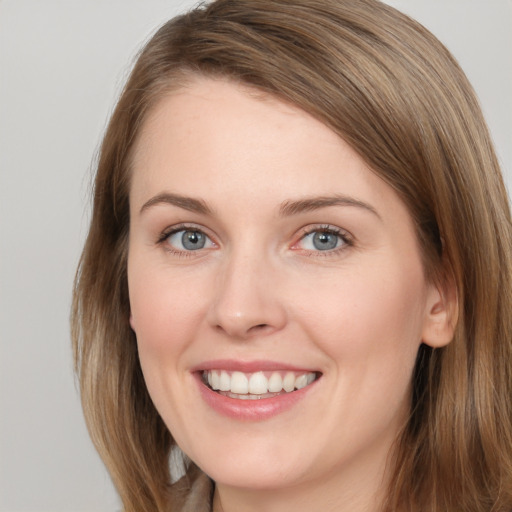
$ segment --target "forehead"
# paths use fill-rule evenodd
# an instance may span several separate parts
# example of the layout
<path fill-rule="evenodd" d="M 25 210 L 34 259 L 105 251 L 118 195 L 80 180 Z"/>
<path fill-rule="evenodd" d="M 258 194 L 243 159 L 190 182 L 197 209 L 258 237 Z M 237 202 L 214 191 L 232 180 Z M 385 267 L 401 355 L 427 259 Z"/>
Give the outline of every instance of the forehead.
<path fill-rule="evenodd" d="M 351 195 L 358 199 L 377 202 L 384 198 L 397 202 L 394 192 L 369 169 L 361 157 L 331 129 L 299 108 L 249 87 L 225 80 L 205 78 L 196 78 L 183 87 L 168 94 L 157 103 L 145 121 L 135 147 L 132 165 L 133 170 L 130 203 L 139 207 L 152 196 L 164 192 L 168 192 L 201 198 L 215 206 L 228 204 L 239 212 L 251 207 L 259 211 L 266 207 L 276 209 L 278 205 L 290 199 L 337 194 Z"/>
<path fill-rule="evenodd" d="M 155 161 L 155 151 L 161 143 L 171 144 L 185 150 L 194 145 L 198 157 L 214 156 L 214 149 L 229 147 L 231 153 L 235 153 L 238 147 L 249 154 L 251 148 L 257 148 L 260 155 L 262 151 L 274 149 L 277 144 L 284 148 L 286 143 L 294 141 L 298 142 L 313 133 L 317 140 L 323 139 L 323 144 L 339 145 L 342 141 L 334 132 L 296 106 L 284 102 L 255 88 L 225 79 L 200 77 L 191 78 L 185 85 L 172 91 L 159 100 L 152 108 L 143 125 L 136 144 L 133 162 L 135 168 L 145 167 L 149 160 Z M 279 134 L 279 141 L 267 136 Z"/>

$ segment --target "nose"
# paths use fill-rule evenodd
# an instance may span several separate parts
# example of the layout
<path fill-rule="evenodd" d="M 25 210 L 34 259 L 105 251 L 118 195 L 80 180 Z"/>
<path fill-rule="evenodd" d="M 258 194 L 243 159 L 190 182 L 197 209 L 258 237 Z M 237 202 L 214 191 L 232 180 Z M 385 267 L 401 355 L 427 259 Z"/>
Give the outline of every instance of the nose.
<path fill-rule="evenodd" d="M 225 263 L 222 270 L 217 276 L 215 295 L 209 311 L 209 323 L 215 329 L 222 332 L 233 339 L 244 340 L 256 335 L 265 336 L 281 330 L 287 322 L 287 314 L 283 299 L 276 284 L 279 272 L 272 266 L 268 260 L 255 254 L 233 254 L 229 260 Z"/>

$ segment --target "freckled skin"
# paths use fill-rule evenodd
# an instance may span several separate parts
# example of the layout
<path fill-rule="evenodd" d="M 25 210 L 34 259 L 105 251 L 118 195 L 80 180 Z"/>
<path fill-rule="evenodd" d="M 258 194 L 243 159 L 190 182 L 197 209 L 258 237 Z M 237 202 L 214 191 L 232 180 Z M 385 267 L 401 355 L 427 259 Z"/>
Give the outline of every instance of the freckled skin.
<path fill-rule="evenodd" d="M 154 403 L 181 448 L 217 482 L 217 496 L 226 511 L 372 510 L 384 477 L 384 465 L 391 446 L 408 413 L 411 375 L 420 342 L 443 343 L 433 335 L 439 310 L 440 292 L 425 280 L 411 216 L 392 189 L 367 168 L 363 160 L 329 128 L 298 109 L 224 80 L 200 79 L 164 98 L 146 121 L 136 147 L 132 188 L 128 272 L 132 327 L 136 333 L 143 372 Z M 216 359 L 276 361 L 323 373 L 316 386 L 290 409 L 262 421 L 239 422 L 216 412 L 203 399 L 191 370 L 203 361 Z M 354 205 L 336 205 L 280 216 L 282 204 L 308 197 L 324 197 L 338 194 L 368 204 L 374 211 Z M 159 203 L 140 211 L 145 202 L 164 192 L 195 198 L 207 204 L 211 212 L 190 211 L 177 205 Z M 205 247 L 194 252 L 181 246 L 181 232 L 165 239 L 166 230 L 184 225 L 207 235 Z M 342 230 L 335 249 L 319 250 L 304 233 L 328 229 Z"/>

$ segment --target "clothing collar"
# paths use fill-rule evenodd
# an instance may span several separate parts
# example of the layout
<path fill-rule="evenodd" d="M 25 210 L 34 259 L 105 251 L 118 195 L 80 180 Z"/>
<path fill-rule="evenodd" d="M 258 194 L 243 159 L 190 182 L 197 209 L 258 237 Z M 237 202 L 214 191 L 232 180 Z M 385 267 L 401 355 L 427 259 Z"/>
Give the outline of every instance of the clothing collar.
<path fill-rule="evenodd" d="M 188 492 L 180 509 L 180 512 L 212 512 L 214 486 L 213 481 L 204 473 L 200 472 L 192 483 Z"/>

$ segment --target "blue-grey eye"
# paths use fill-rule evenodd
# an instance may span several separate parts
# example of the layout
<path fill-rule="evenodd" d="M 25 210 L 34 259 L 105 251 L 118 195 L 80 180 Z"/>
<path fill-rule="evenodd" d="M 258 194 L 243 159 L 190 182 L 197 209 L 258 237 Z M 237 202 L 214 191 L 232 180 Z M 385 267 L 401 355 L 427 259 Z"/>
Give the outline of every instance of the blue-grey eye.
<path fill-rule="evenodd" d="M 339 241 L 339 237 L 337 234 L 326 232 L 317 232 L 313 234 L 312 242 L 315 248 L 319 250 L 329 250 L 333 249 L 337 247 Z"/>
<path fill-rule="evenodd" d="M 182 236 L 181 240 L 184 248 L 188 250 L 193 250 L 202 249 L 205 245 L 205 236 L 201 233 L 197 231 L 185 231 Z"/>
<path fill-rule="evenodd" d="M 305 235 L 301 242 L 301 248 L 306 250 L 315 251 L 327 251 L 335 249 L 346 243 L 342 236 L 340 234 L 333 231 L 320 230 L 318 231 L 314 231 Z"/>
<path fill-rule="evenodd" d="M 187 229 L 183 229 L 170 234 L 167 238 L 167 243 L 175 249 L 182 251 L 194 251 L 209 247 L 213 245 L 209 237 L 199 230 Z"/>

